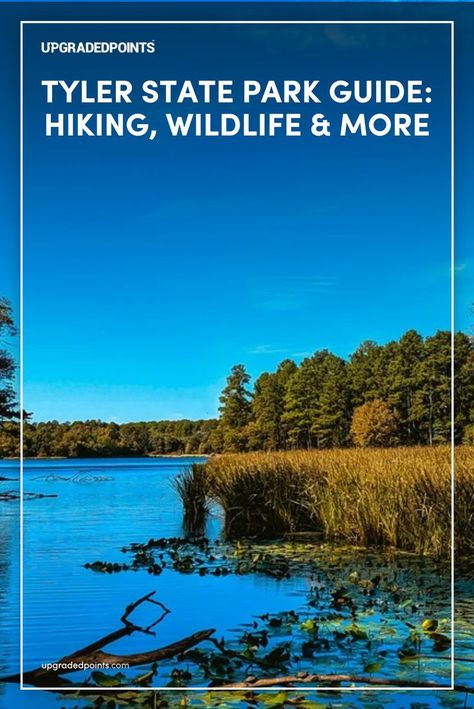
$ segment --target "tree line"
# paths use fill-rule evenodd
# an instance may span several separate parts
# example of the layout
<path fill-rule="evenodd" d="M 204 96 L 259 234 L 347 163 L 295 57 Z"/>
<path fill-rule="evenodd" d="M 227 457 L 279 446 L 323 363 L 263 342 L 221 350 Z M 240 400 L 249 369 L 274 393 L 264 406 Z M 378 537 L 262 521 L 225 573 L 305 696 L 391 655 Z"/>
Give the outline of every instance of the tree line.
<path fill-rule="evenodd" d="M 326 350 L 317 351 L 298 365 L 290 359 L 283 360 L 274 371 L 261 373 L 252 386 L 250 376 L 242 364 L 233 366 L 221 395 L 218 419 L 138 422 L 121 424 L 91 421 L 26 423 L 24 429 L 24 455 L 34 457 L 64 456 L 71 457 L 162 455 L 240 451 L 343 447 L 351 445 L 367 446 L 430 445 L 449 442 L 451 437 L 451 333 L 444 330 L 425 338 L 410 329 L 398 340 L 381 345 L 371 341 L 364 341 L 349 358 L 344 359 Z M 455 333 L 454 389 L 455 405 L 454 438 L 456 443 L 474 443 L 474 339 L 463 333 Z M 18 416 L 13 387 L 14 361 L 6 350 L 0 350 L 0 457 L 14 456 L 19 454 Z M 0 334 L 14 334 L 14 326 L 8 302 L 0 299 Z"/>
<path fill-rule="evenodd" d="M 380 345 L 372 341 L 366 341 L 346 360 L 324 349 L 303 360 L 298 367 L 292 360 L 284 360 L 274 372 L 266 372 L 259 376 L 251 391 L 249 375 L 241 364 L 233 368 L 221 397 L 219 424 L 211 436 L 216 450 L 234 451 L 340 447 L 354 444 L 363 446 L 428 445 L 450 442 L 451 435 L 451 332 L 439 330 L 435 335 L 424 338 L 414 330 L 409 330 L 399 340 Z M 454 392 L 455 404 L 454 436 L 456 443 L 474 442 L 474 340 L 462 332 L 455 336 Z"/>
<path fill-rule="evenodd" d="M 77 457 L 81 458 L 100 457 L 125 457 L 155 455 L 180 455 L 209 451 L 209 436 L 217 424 L 217 420 L 136 422 L 120 424 L 95 420 L 63 422 L 54 421 L 34 423 L 27 422 L 24 427 L 24 455 L 28 457 Z M 0 457 L 19 456 L 18 423 L 11 422 L 0 425 Z"/>

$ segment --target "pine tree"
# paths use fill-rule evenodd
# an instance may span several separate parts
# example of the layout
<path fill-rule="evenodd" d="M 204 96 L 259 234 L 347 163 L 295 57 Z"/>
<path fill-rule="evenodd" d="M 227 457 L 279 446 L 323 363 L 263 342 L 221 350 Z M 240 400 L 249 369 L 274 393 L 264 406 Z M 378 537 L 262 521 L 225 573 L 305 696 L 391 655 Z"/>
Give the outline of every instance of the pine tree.
<path fill-rule="evenodd" d="M 342 359 L 331 354 L 325 360 L 326 373 L 321 387 L 317 420 L 313 425 L 313 430 L 317 436 L 320 447 L 340 447 L 346 445 L 349 439 L 349 430 L 351 418 L 351 397 L 347 372 L 347 363 Z"/>
<path fill-rule="evenodd" d="M 386 373 L 387 355 L 385 348 L 372 341 L 368 340 L 363 342 L 350 357 L 348 368 L 348 372 L 354 405 L 360 405 L 367 401 L 386 396 Z"/>
<path fill-rule="evenodd" d="M 412 418 L 418 422 L 418 442 L 428 444 L 449 442 L 451 434 L 451 333 L 444 331 L 438 331 L 434 336 L 426 338 L 423 347 L 423 354 L 415 368 L 418 387 L 413 399 Z"/>
<path fill-rule="evenodd" d="M 350 419 L 349 390 L 344 361 L 325 349 L 304 360 L 290 381 L 287 392 L 283 419 L 287 426 L 289 442 L 293 447 L 320 448 L 336 445 L 343 445 L 346 441 Z"/>
<path fill-rule="evenodd" d="M 246 388 L 250 381 L 250 376 L 246 371 L 244 365 L 238 364 L 233 367 L 227 379 L 227 383 L 219 399 L 221 404 L 219 408 L 220 416 L 219 426 L 222 432 L 225 450 L 234 451 L 244 450 L 246 446 L 245 435 L 245 429 L 251 419 L 251 392 Z"/>
<path fill-rule="evenodd" d="M 290 360 L 284 360 L 278 367 L 275 373 L 264 372 L 256 381 L 252 405 L 252 411 L 253 425 L 251 429 L 251 440 L 250 447 L 255 449 L 274 450 L 282 449 L 286 447 L 285 425 L 282 419 L 285 408 L 285 398 L 289 381 L 297 369 L 296 364 Z"/>
<path fill-rule="evenodd" d="M 420 363 L 423 359 L 424 353 L 424 345 L 422 336 L 414 330 L 408 330 L 397 343 L 390 343 L 384 348 L 387 359 L 387 379 L 388 391 L 387 402 L 395 414 L 399 423 L 399 434 L 401 442 L 408 445 L 416 444 L 420 438 L 420 431 L 422 424 L 416 405 L 417 393 L 421 387 L 423 376 L 420 371 Z"/>
<path fill-rule="evenodd" d="M 454 432 L 455 442 L 458 443 L 468 439 L 469 431 L 473 432 L 470 434 L 474 439 L 474 338 L 460 332 L 455 334 L 454 343 L 454 360 L 455 364 L 454 381 L 455 413 Z"/>

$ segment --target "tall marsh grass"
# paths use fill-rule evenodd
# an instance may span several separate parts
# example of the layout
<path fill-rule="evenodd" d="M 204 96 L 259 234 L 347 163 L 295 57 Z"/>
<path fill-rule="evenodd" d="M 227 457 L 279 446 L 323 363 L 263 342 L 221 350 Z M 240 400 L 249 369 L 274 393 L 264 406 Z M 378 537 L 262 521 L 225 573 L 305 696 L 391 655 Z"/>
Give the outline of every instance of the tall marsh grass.
<path fill-rule="evenodd" d="M 194 464 L 190 469 L 179 474 L 173 481 L 173 486 L 182 501 L 184 513 L 183 518 L 183 527 L 185 532 L 189 534 L 202 534 L 204 531 L 206 519 L 209 509 L 209 496 L 207 471 L 203 465 Z"/>
<path fill-rule="evenodd" d="M 450 552 L 451 491 L 450 448 L 445 446 L 431 448 L 421 447 L 378 449 L 348 449 L 236 454 L 226 454 L 213 457 L 204 465 L 194 466 L 189 475 L 200 480 L 201 493 L 218 502 L 224 513 L 226 534 L 232 538 L 251 536 L 269 538 L 293 532 L 310 531 L 321 532 L 324 538 L 357 545 L 389 545 L 408 551 L 445 558 Z M 474 447 L 464 446 L 456 448 L 455 502 L 455 552 L 464 554 L 474 552 Z M 192 504 L 190 497 L 182 495 L 185 510 Z"/>

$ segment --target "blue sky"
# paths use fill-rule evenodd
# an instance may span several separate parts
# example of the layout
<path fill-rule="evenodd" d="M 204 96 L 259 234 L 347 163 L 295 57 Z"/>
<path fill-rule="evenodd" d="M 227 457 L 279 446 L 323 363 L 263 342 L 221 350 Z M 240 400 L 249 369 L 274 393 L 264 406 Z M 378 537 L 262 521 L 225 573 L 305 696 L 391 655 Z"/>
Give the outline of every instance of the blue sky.
<path fill-rule="evenodd" d="M 243 362 L 254 377 L 286 357 L 301 358 L 322 347 L 346 357 L 364 338 L 385 342 L 414 327 L 425 335 L 449 326 L 450 185 L 449 166 L 449 30 L 446 26 L 348 27 L 322 26 L 284 28 L 188 27 L 122 28 L 121 38 L 156 38 L 160 48 L 156 55 L 89 59 L 39 55 L 37 39 L 117 38 L 117 28 L 28 28 L 26 63 L 27 112 L 25 142 L 25 404 L 38 420 L 89 418 L 124 420 L 215 416 L 218 394 L 232 363 Z M 323 84 L 338 78 L 422 79 L 432 86 L 431 137 L 426 139 L 260 139 L 162 139 L 154 144 L 135 139 L 47 140 L 42 136 L 40 116 L 44 109 L 38 81 L 59 76 L 63 78 L 234 78 L 320 78 Z M 457 254 L 458 328 L 469 329 L 469 271 L 472 255 L 466 236 L 472 216 L 468 208 L 467 153 L 472 145 L 470 136 L 457 164 L 458 214 Z M 11 258 L 1 266 L 3 291 L 15 301 L 16 216 L 4 204 Z M 468 105 L 461 86 L 457 118 L 467 131 Z M 15 199 L 15 184 L 2 174 L 1 195 Z M 466 35 L 459 46 L 458 72 L 462 71 Z M 6 78 L 11 96 L 14 91 L 11 78 Z M 2 134 L 3 150 L 12 153 Z"/>

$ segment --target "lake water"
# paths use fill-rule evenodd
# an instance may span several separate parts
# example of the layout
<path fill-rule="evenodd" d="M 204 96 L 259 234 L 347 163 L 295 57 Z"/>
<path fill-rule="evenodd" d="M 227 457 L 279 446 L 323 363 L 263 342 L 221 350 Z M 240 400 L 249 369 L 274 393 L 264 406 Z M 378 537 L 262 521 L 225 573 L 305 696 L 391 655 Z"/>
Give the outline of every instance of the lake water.
<path fill-rule="evenodd" d="M 143 542 L 151 538 L 182 536 L 180 502 L 172 486 L 174 477 L 198 458 L 35 460 L 25 462 L 24 491 L 56 496 L 24 501 L 24 670 L 61 657 L 121 626 L 119 619 L 128 603 L 152 591 L 171 611 L 157 629 L 157 638 L 137 633 L 106 648 L 120 653 L 127 653 L 150 649 L 175 641 L 198 630 L 215 627 L 217 637 L 228 634 L 237 625 L 265 613 L 275 613 L 294 606 L 295 600 L 308 591 L 309 580 L 302 575 L 278 581 L 267 576 L 254 574 L 222 577 L 181 574 L 167 569 L 159 576 L 151 576 L 143 570 L 112 574 L 95 573 L 83 567 L 85 563 L 100 560 L 124 562 L 122 547 L 134 542 Z M 0 504 L 0 629 L 2 640 L 1 674 L 18 671 L 18 645 L 19 503 L 12 501 Z M 0 707 L 57 707 L 57 697 L 43 692 L 21 692 L 8 684 L 0 698 Z M 0 491 L 18 489 L 18 463 L 0 460 L 0 476 L 17 480 L 0 482 Z M 208 537 L 219 537 L 221 523 L 215 510 L 207 529 Z M 393 695 L 390 706 L 410 706 Z M 463 641 L 470 647 L 472 641 L 467 634 Z M 432 697 L 429 706 L 441 706 Z M 151 620 L 144 610 L 140 619 Z M 70 706 L 78 706 L 77 699 Z"/>

